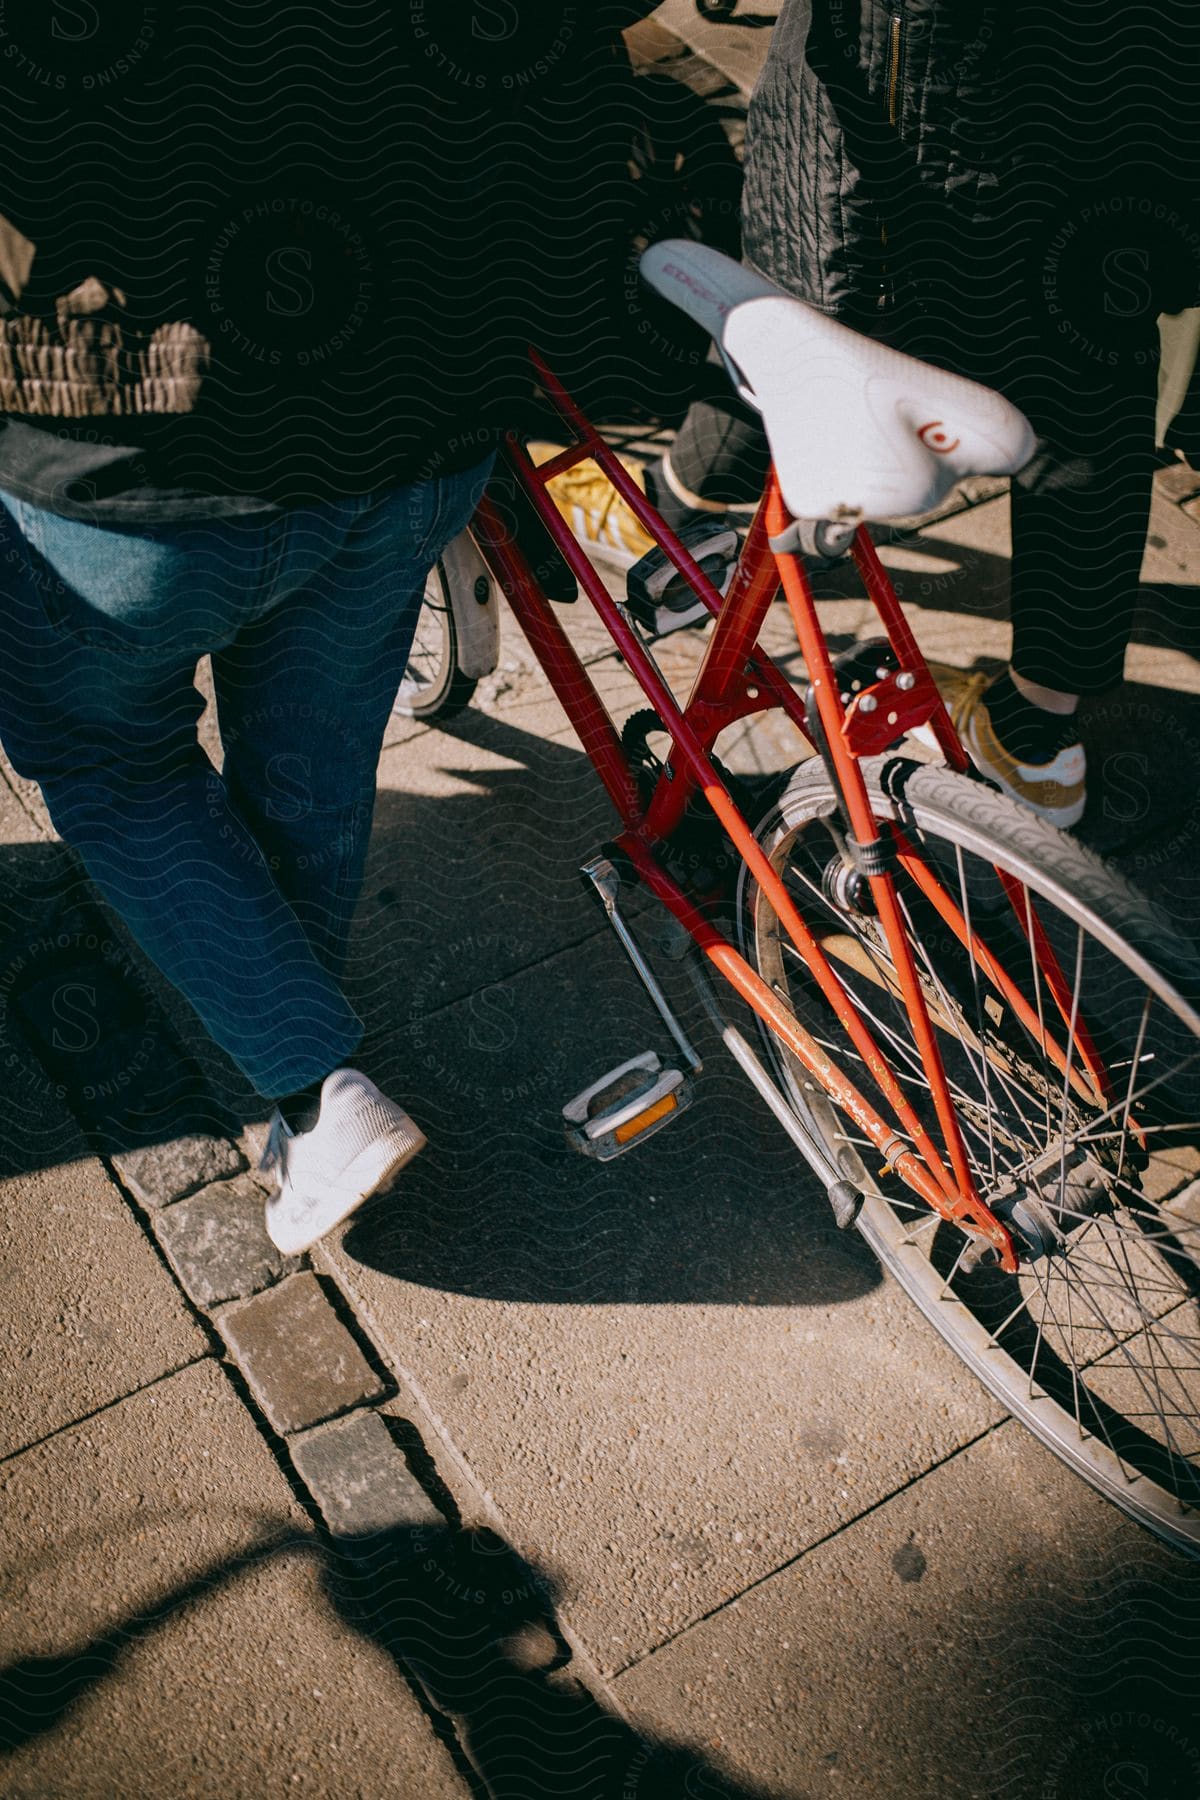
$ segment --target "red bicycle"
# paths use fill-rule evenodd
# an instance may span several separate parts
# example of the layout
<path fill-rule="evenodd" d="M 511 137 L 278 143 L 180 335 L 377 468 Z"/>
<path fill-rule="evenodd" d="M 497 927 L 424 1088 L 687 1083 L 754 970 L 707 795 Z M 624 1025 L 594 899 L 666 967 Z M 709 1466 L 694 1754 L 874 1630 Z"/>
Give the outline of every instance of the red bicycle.
<path fill-rule="evenodd" d="M 607 444 L 536 355 L 537 373 L 572 442 L 537 468 L 516 440 L 506 456 L 651 708 L 619 728 L 492 500 L 483 501 L 469 534 L 434 577 L 425 628 L 450 658 L 449 685 L 423 677 L 419 636 L 408 695 L 463 704 L 473 680 L 455 662 L 455 617 L 484 618 L 498 583 L 613 803 L 620 827 L 584 870 L 674 1046 L 644 1053 L 603 1075 L 563 1109 L 570 1142 L 606 1161 L 666 1126 L 690 1104 L 701 1060 L 622 912 L 622 887 L 640 883 L 670 915 L 674 944 L 725 1044 L 824 1187 L 839 1227 L 854 1226 L 956 1352 L 1043 1443 L 1114 1502 L 1175 1545 L 1200 1554 L 1200 959 L 1154 908 L 1083 847 L 976 779 L 863 522 L 925 512 L 963 476 L 1015 472 L 1032 452 L 1025 418 L 996 393 L 911 360 L 822 317 L 715 251 L 671 241 L 645 254 L 642 275 L 711 329 L 740 391 L 761 409 L 775 464 L 740 556 L 732 533 L 668 530 Z M 545 487 L 585 457 L 598 464 L 657 544 L 614 597 L 564 522 Z M 815 751 L 767 797 L 729 773 L 714 753 L 722 732 L 779 708 Z M 851 557 L 878 614 L 882 634 L 832 654 L 815 607 L 804 556 Z M 711 616 L 711 633 L 690 694 L 681 702 L 663 676 L 653 645 L 680 617 Z M 796 630 L 806 679 L 797 685 L 758 647 L 764 621 L 781 587 Z M 919 762 L 895 750 L 912 731 L 932 733 L 944 761 Z"/>

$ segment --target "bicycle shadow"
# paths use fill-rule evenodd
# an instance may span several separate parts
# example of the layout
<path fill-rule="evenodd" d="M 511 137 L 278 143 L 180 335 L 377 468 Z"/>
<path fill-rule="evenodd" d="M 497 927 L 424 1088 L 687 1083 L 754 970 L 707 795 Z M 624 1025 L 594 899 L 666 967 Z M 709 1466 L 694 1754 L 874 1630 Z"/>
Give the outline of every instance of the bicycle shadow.
<path fill-rule="evenodd" d="M 512 715 L 466 714 L 423 745 L 455 792 L 440 793 L 435 840 L 419 824 L 424 802 L 411 793 L 384 791 L 355 946 L 354 1002 L 367 1023 L 373 1070 L 382 1087 L 410 1095 L 438 1152 L 410 1166 L 403 1209 L 374 1207 L 353 1226 L 345 1247 L 361 1263 L 442 1290 L 533 1303 L 819 1305 L 857 1298 L 879 1285 L 879 1268 L 857 1235 L 838 1233 L 823 1193 L 762 1101 L 732 1064 L 691 983 L 657 943 L 664 915 L 634 892 L 628 910 L 683 1027 L 705 1061 L 692 1108 L 630 1154 L 602 1166 L 569 1148 L 560 1108 L 602 1073 L 650 1047 L 670 1061 L 679 1056 L 598 909 L 583 896 L 576 870 L 615 830 L 614 815 L 582 753 L 547 733 L 539 710 L 532 730 L 520 702 Z M 756 1024 L 730 1001 L 735 1023 L 757 1043 Z M 420 842 L 420 883 L 412 880 L 414 845 Z"/>
<path fill-rule="evenodd" d="M 418 1701 L 471 1791 L 485 1800 L 526 1800 L 533 1792 L 605 1800 L 767 1800 L 766 1791 L 747 1785 L 689 1747 L 645 1735 L 609 1708 L 571 1671 L 572 1653 L 558 1620 L 556 1584 L 495 1533 L 452 1525 L 404 1527 L 332 1539 L 277 1530 L 236 1556 L 224 1558 L 68 1652 L 19 1657 L 0 1669 L 0 1756 L 7 1759 L 38 1740 L 69 1728 L 81 1702 L 117 1675 L 124 1660 L 175 1617 L 271 1559 L 307 1551 L 319 1561 L 323 1597 L 344 1626 L 381 1648 Z"/>

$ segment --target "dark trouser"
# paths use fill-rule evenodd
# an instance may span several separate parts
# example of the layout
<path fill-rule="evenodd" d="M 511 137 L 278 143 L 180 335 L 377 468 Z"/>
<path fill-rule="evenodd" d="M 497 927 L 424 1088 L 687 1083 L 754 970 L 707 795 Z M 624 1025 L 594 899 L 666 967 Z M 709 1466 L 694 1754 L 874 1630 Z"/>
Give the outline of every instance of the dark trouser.
<path fill-rule="evenodd" d="M 1096 695 L 1119 683 L 1131 629 L 1149 515 L 1153 469 L 1157 365 L 1149 348 L 1144 363 L 1129 359 L 1118 375 L 1102 381 L 1056 364 L 1039 392 L 1013 393 L 1039 432 L 1039 452 L 1012 483 L 1012 665 L 1024 678 L 1063 692 Z M 731 505 L 755 501 L 760 493 L 769 453 L 758 416 L 730 393 L 714 393 L 692 404 L 668 456 L 678 483 L 698 497 Z"/>
<path fill-rule="evenodd" d="M 1157 363 L 1149 362 L 1109 385 L 1075 383 L 1069 405 L 1056 404 L 1057 419 L 1030 401 L 1026 410 L 1041 435 L 1037 454 L 1012 482 L 1011 662 L 1018 675 L 1057 690 L 1084 695 L 1100 694 L 1121 681 L 1136 603 L 1150 509 L 1154 460 Z"/>

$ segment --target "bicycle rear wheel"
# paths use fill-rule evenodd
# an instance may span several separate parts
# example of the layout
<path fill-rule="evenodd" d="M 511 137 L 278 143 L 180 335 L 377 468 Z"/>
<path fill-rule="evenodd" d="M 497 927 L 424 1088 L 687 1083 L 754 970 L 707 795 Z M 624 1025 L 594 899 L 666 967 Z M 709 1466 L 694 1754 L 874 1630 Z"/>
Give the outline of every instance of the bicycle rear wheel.
<path fill-rule="evenodd" d="M 966 943 L 949 927 L 929 892 L 902 869 L 896 887 L 978 1192 L 1011 1229 L 1021 1256 L 1017 1274 L 977 1263 L 967 1234 L 942 1220 L 880 1162 L 797 1059 L 763 1027 L 779 1085 L 866 1197 L 858 1225 L 878 1256 L 960 1357 L 1038 1438 L 1109 1499 L 1180 1548 L 1200 1555 L 1200 1180 L 1200 958 L 1150 904 L 1084 848 L 988 788 L 946 769 L 884 758 L 862 763 L 877 816 L 892 821 L 967 921 Z M 830 780 L 818 758 L 802 767 L 756 835 L 827 954 L 928 1130 L 938 1139 L 931 1096 L 882 931 L 858 892 L 839 880 L 839 824 Z M 762 976 L 871 1098 L 875 1087 L 754 879 L 744 873 L 739 908 L 743 950 Z M 1063 977 L 1056 998 L 1047 958 L 1030 947 L 1037 926 Z M 987 972 L 988 951 L 1012 979 L 1007 996 Z"/>

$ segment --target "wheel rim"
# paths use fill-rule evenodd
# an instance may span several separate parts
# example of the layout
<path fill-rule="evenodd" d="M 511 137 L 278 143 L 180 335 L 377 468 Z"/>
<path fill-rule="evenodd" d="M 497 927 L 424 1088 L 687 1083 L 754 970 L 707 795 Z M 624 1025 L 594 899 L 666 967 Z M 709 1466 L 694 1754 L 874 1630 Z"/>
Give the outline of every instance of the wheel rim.
<path fill-rule="evenodd" d="M 993 860 L 1027 885 L 1068 977 L 1075 1015 L 1098 1027 L 1116 1098 L 1086 1107 L 997 997 L 964 949 L 955 955 L 932 931 L 911 881 L 898 881 L 980 1194 L 997 1211 L 1020 1204 L 1022 1267 L 1016 1276 L 966 1266 L 967 1241 L 892 1177 L 876 1182 L 858 1154 L 864 1140 L 813 1090 L 807 1073 L 772 1037 L 767 1040 L 785 1091 L 811 1115 L 842 1166 L 867 1194 L 858 1227 L 933 1324 L 1011 1412 L 1093 1485 L 1169 1540 L 1200 1555 L 1200 1199 L 1185 1188 L 1189 1165 L 1200 1171 L 1200 1019 L 1168 979 L 1066 886 L 968 823 L 920 809 L 902 823 L 985 942 L 1020 940 L 1012 907 L 998 902 Z M 827 819 L 829 790 L 813 783 L 811 806 L 791 800 L 759 836 L 925 1120 L 932 1121 L 928 1090 L 873 922 L 835 906 L 814 878 L 835 850 Z M 751 885 L 742 914 L 756 966 L 865 1091 L 874 1092 L 761 893 Z M 1067 1032 L 1027 945 L 1019 975 L 1011 955 L 1002 959 L 1049 1028 Z M 1153 1197 L 1175 1169 L 1180 1191 Z"/>
<path fill-rule="evenodd" d="M 436 567 L 429 576 L 408 659 L 395 704 L 395 710 L 405 714 L 419 713 L 435 705 L 452 678 L 454 650 L 450 606 Z"/>

